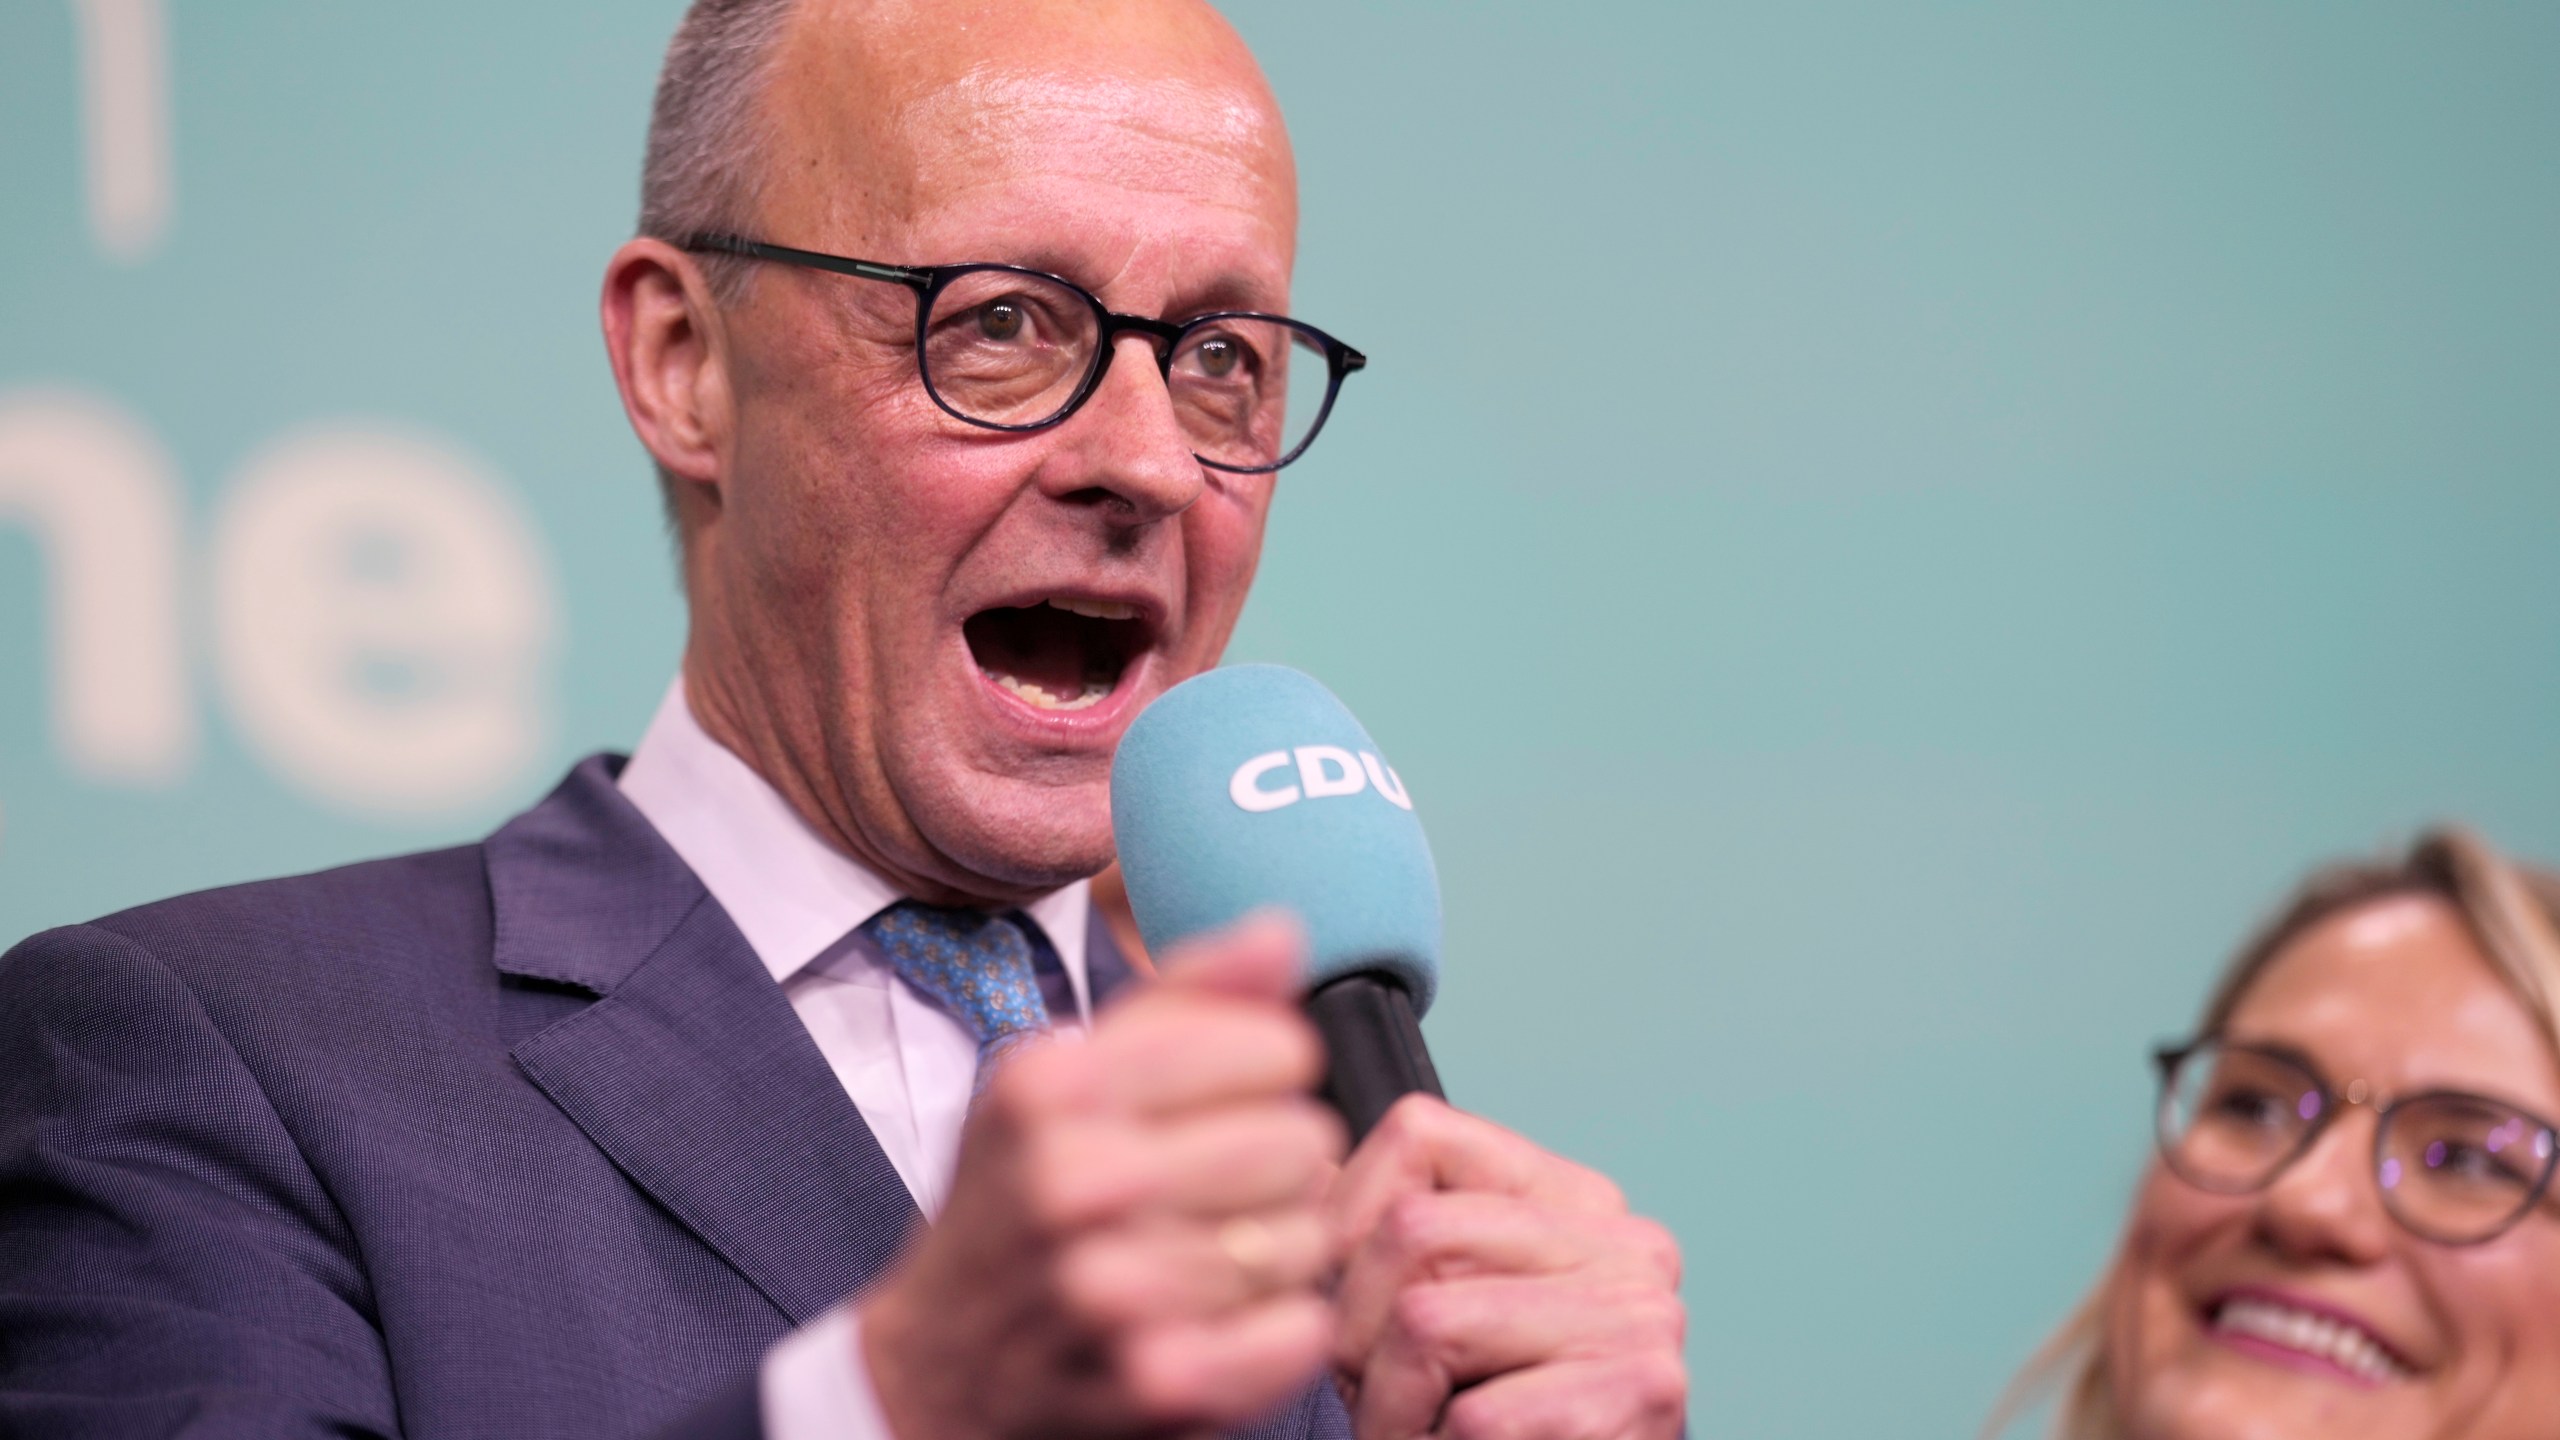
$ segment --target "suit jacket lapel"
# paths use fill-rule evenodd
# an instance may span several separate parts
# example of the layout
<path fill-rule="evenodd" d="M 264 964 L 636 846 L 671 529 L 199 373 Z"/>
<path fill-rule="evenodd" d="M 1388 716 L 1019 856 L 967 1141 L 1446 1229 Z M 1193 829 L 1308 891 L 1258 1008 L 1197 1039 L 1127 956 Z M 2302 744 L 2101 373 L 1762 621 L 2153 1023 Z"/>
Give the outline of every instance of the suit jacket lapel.
<path fill-rule="evenodd" d="M 795 1325 L 805 1323 L 883 1273 L 921 1219 L 906 1188 L 771 977 L 723 910 L 613 785 L 619 761 L 599 755 L 582 762 L 550 797 L 494 834 L 485 847 L 495 915 L 495 963 L 503 973 L 584 989 L 599 998 L 520 1043 L 512 1051 L 525 1074 L 625 1173 L 755 1286 Z M 1233 1440 L 1347 1440 L 1350 1428 L 1328 1382 L 1320 1380 L 1258 1423 L 1232 1432 Z M 1096 1005 L 1138 979 L 1097 911 L 1088 926 L 1087 980 Z"/>
<path fill-rule="evenodd" d="M 586 989 L 600 998 L 517 1045 L 512 1053 L 528 1077 L 620 1168 L 797 1323 L 803 1323 L 882 1273 L 920 1219 L 909 1193 L 778 987 L 726 914 L 613 785 L 611 763 L 599 756 L 582 763 L 549 799 L 487 842 L 500 970 Z"/>

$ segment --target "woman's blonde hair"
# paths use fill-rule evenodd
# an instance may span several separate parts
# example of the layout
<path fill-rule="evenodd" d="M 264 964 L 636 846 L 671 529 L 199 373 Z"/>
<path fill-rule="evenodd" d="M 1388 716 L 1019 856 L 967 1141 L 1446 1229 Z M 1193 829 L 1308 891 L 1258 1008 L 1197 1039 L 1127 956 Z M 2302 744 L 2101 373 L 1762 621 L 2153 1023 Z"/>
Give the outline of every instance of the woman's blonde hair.
<path fill-rule="evenodd" d="M 2196 1033 L 2217 1033 L 2262 971 L 2299 936 L 2334 915 L 2387 898 L 2416 894 L 2442 899 L 2461 918 L 2484 954 L 2560 1054 L 2560 874 L 2510 861 L 2475 833 L 2456 825 L 2428 830 L 2396 858 L 2332 865 L 2313 874 L 2235 954 L 2211 992 Z M 2059 1440 L 2121 1440 L 2106 1364 L 2108 1302 L 2121 1257 L 2111 1260 L 2097 1285 L 2028 1360 L 1995 1407 L 1982 1435 L 1988 1440 L 2048 1396 L 2057 1402 L 2051 1434 Z"/>

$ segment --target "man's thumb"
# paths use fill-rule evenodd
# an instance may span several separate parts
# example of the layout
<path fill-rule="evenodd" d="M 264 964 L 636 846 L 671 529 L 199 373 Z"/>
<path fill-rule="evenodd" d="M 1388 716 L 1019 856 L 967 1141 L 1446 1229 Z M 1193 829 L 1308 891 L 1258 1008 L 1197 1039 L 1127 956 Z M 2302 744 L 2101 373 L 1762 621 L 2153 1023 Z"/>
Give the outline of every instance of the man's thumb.
<path fill-rule="evenodd" d="M 1256 910 L 1224 929 L 1191 938 L 1172 948 L 1159 964 L 1160 985 L 1175 989 L 1281 1000 L 1294 999 L 1303 986 L 1310 948 L 1303 923 L 1292 913 L 1275 907 Z"/>

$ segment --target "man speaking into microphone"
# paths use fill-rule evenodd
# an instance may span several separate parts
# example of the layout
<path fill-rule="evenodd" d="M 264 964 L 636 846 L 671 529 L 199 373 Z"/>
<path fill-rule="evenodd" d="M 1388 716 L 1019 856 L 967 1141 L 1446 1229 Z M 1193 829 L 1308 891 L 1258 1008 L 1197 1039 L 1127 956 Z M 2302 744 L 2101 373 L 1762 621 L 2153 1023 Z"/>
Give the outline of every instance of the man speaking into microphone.
<path fill-rule="evenodd" d="M 1253 579 L 1277 471 L 1313 441 L 1360 352 L 1288 311 L 1297 199 L 1287 134 L 1253 58 L 1213 11 L 1185 0 L 697 0 L 669 48 L 650 129 L 639 232 L 606 267 L 601 318 L 614 378 L 673 518 L 691 621 L 680 676 L 629 761 L 597 756 L 483 844 L 169 901 L 30 939 L 0 960 L 0 1431 L 15 1436 L 855 1436 L 923 1440 L 1040 1435 L 1653 1437 L 1677 1432 L 1685 1403 L 1676 1248 L 1602 1177 L 1432 1100 L 1403 1102 L 1345 1162 L 1342 1126 L 1311 1098 L 1322 1055 L 1296 1004 L 1304 940 L 1284 916 L 1248 920 L 1133 978 L 1087 888 L 1111 859 L 1112 748 L 1148 701 L 1218 661 Z"/>

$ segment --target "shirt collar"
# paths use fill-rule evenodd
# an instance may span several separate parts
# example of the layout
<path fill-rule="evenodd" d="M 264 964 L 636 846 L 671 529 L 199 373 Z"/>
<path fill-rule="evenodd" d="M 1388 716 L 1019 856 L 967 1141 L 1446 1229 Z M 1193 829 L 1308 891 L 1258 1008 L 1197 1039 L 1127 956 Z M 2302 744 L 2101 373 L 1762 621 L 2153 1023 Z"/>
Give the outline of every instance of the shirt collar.
<path fill-rule="evenodd" d="M 619 779 L 618 787 L 683 860 L 728 915 L 777 982 L 787 981 L 860 925 L 905 896 L 891 883 L 823 838 L 754 770 L 700 727 L 690 709 L 681 675 L 669 688 Z M 1091 1012 L 1085 957 L 1090 908 L 1089 882 L 1077 881 L 1021 907 L 1041 926 L 1067 975 L 1081 1011 Z"/>

